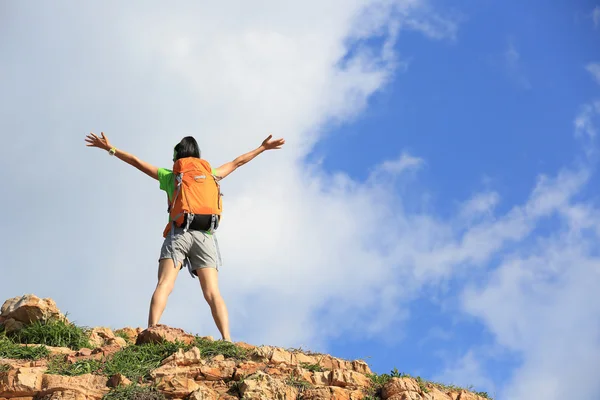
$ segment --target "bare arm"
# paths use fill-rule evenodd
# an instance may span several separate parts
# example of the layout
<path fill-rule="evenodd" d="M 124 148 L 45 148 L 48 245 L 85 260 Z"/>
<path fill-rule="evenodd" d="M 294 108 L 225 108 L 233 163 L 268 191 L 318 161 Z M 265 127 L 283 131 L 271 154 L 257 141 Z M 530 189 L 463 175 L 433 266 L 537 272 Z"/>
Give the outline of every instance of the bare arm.
<path fill-rule="evenodd" d="M 225 164 L 215 169 L 215 175 L 220 178 L 224 178 L 239 167 L 245 164 L 250 161 L 263 152 L 267 150 L 276 149 L 280 149 L 283 144 L 285 143 L 284 139 L 271 140 L 272 136 L 273 135 L 269 135 L 262 143 L 258 148 L 242 155 L 238 157 L 232 161 Z"/>
<path fill-rule="evenodd" d="M 154 179 L 158 180 L 158 168 L 148 163 L 143 161 L 131 154 L 122 150 L 117 149 L 111 145 L 104 133 L 102 132 L 100 137 L 96 136 L 95 134 L 91 133 L 86 137 L 87 147 L 97 147 L 107 151 L 114 149 L 114 155 L 121 160 L 138 169 Z"/>

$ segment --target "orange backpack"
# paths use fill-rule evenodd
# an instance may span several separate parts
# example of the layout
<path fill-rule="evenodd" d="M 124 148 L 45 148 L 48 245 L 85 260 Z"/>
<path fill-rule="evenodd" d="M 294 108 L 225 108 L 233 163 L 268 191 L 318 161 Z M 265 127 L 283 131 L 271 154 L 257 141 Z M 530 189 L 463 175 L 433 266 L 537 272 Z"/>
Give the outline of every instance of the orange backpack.
<path fill-rule="evenodd" d="M 162 235 L 166 237 L 173 225 L 186 229 L 195 229 L 213 231 L 218 225 L 222 210 L 221 192 L 217 177 L 213 176 L 210 164 L 205 160 L 193 157 L 178 159 L 174 164 L 173 171 L 175 178 L 175 189 L 173 195 L 173 200 L 169 202 L 168 213 L 169 211 L 170 220 Z"/>

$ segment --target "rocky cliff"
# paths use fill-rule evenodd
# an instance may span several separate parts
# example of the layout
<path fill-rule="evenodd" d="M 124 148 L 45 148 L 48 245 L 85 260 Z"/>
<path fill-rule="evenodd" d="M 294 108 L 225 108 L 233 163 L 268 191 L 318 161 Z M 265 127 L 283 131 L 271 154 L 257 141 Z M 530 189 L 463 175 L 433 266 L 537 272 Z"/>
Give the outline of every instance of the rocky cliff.
<path fill-rule="evenodd" d="M 122 328 L 114 331 L 105 327 L 86 329 L 75 326 L 61 313 L 52 299 L 40 299 L 32 294 L 5 300 L 0 313 L 0 399 L 37 400 L 131 399 L 144 400 L 156 399 L 227 400 L 247 399 L 362 400 L 482 400 L 488 398 L 486 393 L 477 394 L 455 387 L 432 383 L 396 372 L 381 375 L 373 374 L 365 361 L 349 361 L 326 355 L 269 346 L 256 346 L 245 343 L 230 343 L 192 335 L 181 330 L 162 325 L 144 330 L 140 328 Z"/>

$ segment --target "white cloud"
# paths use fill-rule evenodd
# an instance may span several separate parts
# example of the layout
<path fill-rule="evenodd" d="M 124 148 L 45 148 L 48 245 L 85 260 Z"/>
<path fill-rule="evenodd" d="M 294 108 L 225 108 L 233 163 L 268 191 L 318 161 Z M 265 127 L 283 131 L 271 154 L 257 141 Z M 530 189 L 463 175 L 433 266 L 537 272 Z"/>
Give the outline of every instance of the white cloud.
<path fill-rule="evenodd" d="M 251 342 L 319 347 L 332 337 L 350 331 L 363 335 L 379 334 L 389 323 L 408 317 L 397 301 L 411 294 L 394 283 L 396 271 L 388 264 L 391 250 L 373 240 L 381 231 L 393 230 L 397 203 L 391 188 L 374 180 L 363 184 L 343 174 L 330 175 L 316 165 L 307 165 L 303 160 L 320 137 L 324 122 L 349 120 L 360 112 L 369 96 L 384 85 L 399 64 L 392 47 L 403 21 L 415 14 L 427 21 L 420 1 L 338 0 L 325 3 L 314 1 L 290 4 L 275 1 L 258 4 L 230 2 L 208 7 L 191 1 L 177 8 L 157 3 L 140 8 L 130 4 L 70 4 L 66 11 L 43 5 L 33 8 L 14 3 L 9 10 L 13 21 L 0 41 L 3 92 L 0 96 L 0 131 L 8 151 L 0 163 L 9 176 L 20 176 L 13 186 L 14 197 L 0 199 L 3 209 L 10 209 L 1 240 L 9 251 L 2 265 L 2 298 L 29 292 L 51 297 L 79 323 L 90 325 L 144 325 L 149 300 L 154 284 L 166 202 L 156 183 L 112 157 L 84 147 L 83 136 L 90 131 L 105 131 L 113 144 L 159 166 L 169 166 L 172 146 L 184 135 L 192 134 L 199 140 L 204 156 L 218 165 L 258 145 L 268 133 L 287 138 L 284 150 L 261 156 L 224 181 L 225 216 L 219 233 L 225 264 L 221 272 L 221 284 L 230 312 L 234 338 Z M 197 283 L 185 273 L 179 279 L 162 322 L 203 334 L 217 334 Z M 397 162 L 379 168 L 397 170 L 416 166 L 416 158 L 406 155 Z M 360 45 L 372 35 L 384 36 L 380 49 Z M 34 161 L 23 164 L 23 155 Z"/>
<path fill-rule="evenodd" d="M 409 170 L 416 170 L 422 167 L 424 163 L 424 160 L 418 157 L 412 156 L 406 152 L 403 152 L 397 159 L 393 160 L 387 160 L 378 165 L 372 172 L 371 177 L 376 179 L 382 175 L 388 175 L 397 176 Z"/>
<path fill-rule="evenodd" d="M 594 101 L 589 103 L 582 106 L 580 112 L 576 117 L 574 121 L 575 131 L 576 136 L 581 137 L 586 137 L 589 139 L 594 139 L 597 133 L 597 129 L 595 121 L 600 114 L 600 101 Z"/>
<path fill-rule="evenodd" d="M 590 63 L 586 65 L 587 72 L 588 71 L 589 72 L 597 83 L 600 84 L 600 63 Z"/>

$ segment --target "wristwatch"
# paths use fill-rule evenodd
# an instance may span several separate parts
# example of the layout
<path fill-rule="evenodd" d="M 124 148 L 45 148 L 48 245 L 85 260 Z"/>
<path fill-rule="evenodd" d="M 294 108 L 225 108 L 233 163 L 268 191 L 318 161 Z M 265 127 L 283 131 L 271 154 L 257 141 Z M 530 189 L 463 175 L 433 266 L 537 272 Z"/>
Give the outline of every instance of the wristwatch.
<path fill-rule="evenodd" d="M 116 153 L 116 149 L 117 148 L 113 147 L 112 148 L 108 150 L 108 152 L 110 156 L 114 156 Z"/>

